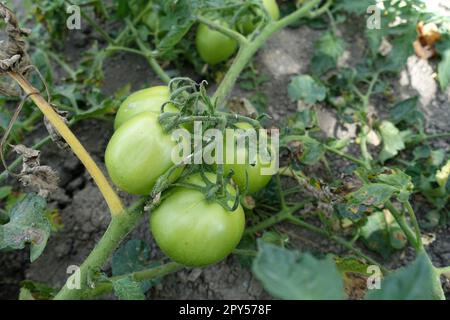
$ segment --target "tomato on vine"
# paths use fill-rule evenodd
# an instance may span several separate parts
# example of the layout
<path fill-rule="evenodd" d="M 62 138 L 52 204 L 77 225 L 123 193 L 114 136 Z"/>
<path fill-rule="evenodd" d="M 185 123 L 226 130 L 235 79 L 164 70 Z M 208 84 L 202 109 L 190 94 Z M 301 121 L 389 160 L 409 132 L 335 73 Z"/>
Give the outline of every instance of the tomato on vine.
<path fill-rule="evenodd" d="M 219 63 L 223 62 L 229 59 L 236 51 L 238 47 L 238 43 L 233 39 L 217 31 L 210 29 L 206 24 L 200 24 L 198 27 L 196 37 L 196 47 L 199 54 L 203 61 L 211 65 L 215 65 Z"/>
<path fill-rule="evenodd" d="M 120 106 L 116 115 L 114 126 L 116 130 L 126 122 L 135 116 L 143 112 L 152 112 L 158 114 L 160 113 L 162 105 L 170 99 L 170 92 L 168 86 L 156 86 L 135 92 L 126 98 Z M 177 108 L 171 104 L 169 104 L 165 107 L 165 111 L 170 112 L 178 112 Z"/>
<path fill-rule="evenodd" d="M 108 172 L 113 182 L 121 189 L 131 194 L 148 195 L 151 191 L 158 177 L 165 173 L 168 169 L 174 165 L 171 157 L 172 149 L 176 146 L 176 142 L 172 141 L 170 134 L 165 133 L 158 121 L 158 114 L 150 112 L 142 112 L 126 122 L 114 133 L 108 144 L 105 154 L 105 161 Z"/>
<path fill-rule="evenodd" d="M 150 228 L 155 241 L 163 252 L 173 260 L 187 266 L 201 267 L 216 263 L 220 261 L 230 254 L 240 241 L 245 227 L 245 214 L 240 204 L 233 212 L 226 209 L 218 203 L 207 200 L 204 193 L 198 190 L 181 187 L 176 187 L 151 214 L 150 221 Z M 205 184 L 200 174 L 195 174 L 186 178 L 183 182 L 204 188 Z M 216 174 L 206 173 L 206 177 L 212 182 L 216 181 Z M 227 189 L 230 194 L 235 195 L 235 191 L 232 186 L 228 184 Z"/>
<path fill-rule="evenodd" d="M 247 192 L 250 194 L 256 193 L 263 189 L 270 181 L 273 175 L 267 174 L 273 163 L 274 159 L 267 159 L 271 161 L 263 161 L 265 160 L 259 151 L 257 153 L 255 159 L 249 159 L 250 152 L 248 147 L 239 145 L 237 143 L 231 144 L 225 142 L 224 148 L 223 163 L 224 175 L 228 175 L 232 169 L 233 173 L 233 180 L 237 185 L 241 191 L 244 191 L 247 185 Z M 236 127 L 243 130 L 249 130 L 253 128 L 249 123 L 236 123 Z M 227 154 L 234 154 L 234 157 L 230 163 L 227 159 Z M 240 159 L 246 159 L 243 164 Z M 270 154 L 275 155 L 274 149 Z"/>

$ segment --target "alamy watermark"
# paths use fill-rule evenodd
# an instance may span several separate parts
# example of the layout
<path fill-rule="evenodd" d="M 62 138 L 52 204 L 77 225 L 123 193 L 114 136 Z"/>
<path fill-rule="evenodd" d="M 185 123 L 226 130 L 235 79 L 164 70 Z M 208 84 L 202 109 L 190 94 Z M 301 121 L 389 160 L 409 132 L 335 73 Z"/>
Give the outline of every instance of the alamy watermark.
<path fill-rule="evenodd" d="M 383 7 L 383 0 L 376 0 L 376 4 L 372 5 L 367 8 L 367 13 L 369 16 L 367 20 L 367 28 L 371 30 L 380 30 L 381 28 L 381 14 Z"/>
<path fill-rule="evenodd" d="M 66 8 L 66 13 L 69 15 L 66 21 L 66 25 L 69 30 L 80 30 L 81 28 L 81 9 L 79 6 L 75 5 L 71 5 Z"/>

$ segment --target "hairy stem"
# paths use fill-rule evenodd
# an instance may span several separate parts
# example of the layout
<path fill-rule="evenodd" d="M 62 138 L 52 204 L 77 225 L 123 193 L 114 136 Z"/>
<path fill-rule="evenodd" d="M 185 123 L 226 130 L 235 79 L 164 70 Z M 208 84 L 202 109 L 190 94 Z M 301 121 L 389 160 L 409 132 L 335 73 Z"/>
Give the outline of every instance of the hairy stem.
<path fill-rule="evenodd" d="M 69 278 L 66 284 L 55 297 L 56 300 L 68 300 L 79 299 L 83 297 L 84 291 L 89 285 L 89 277 L 92 271 L 96 271 L 101 268 L 119 245 L 123 239 L 143 217 L 143 211 L 142 209 L 145 202 L 145 198 L 141 198 L 131 207 L 122 214 L 117 216 L 113 216 L 107 230 L 95 247 L 80 267 L 79 271 L 81 282 L 81 289 L 70 289 L 68 283 L 72 280 Z"/>
<path fill-rule="evenodd" d="M 60 117 L 42 96 L 38 93 L 39 91 L 35 88 L 20 74 L 13 72 L 7 73 L 14 79 L 31 98 L 71 148 L 75 155 L 78 157 L 92 177 L 99 188 L 108 205 L 111 212 L 112 216 L 120 215 L 124 209 L 121 201 L 97 165 L 83 146 L 72 132 Z"/>

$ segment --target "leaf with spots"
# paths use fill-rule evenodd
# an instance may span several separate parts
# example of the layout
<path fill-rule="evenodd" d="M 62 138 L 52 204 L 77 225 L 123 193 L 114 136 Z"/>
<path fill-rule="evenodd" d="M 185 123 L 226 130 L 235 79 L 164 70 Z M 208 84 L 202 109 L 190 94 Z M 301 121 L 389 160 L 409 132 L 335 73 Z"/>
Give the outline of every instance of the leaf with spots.
<path fill-rule="evenodd" d="M 24 199 L 14 205 L 10 214 L 10 219 L 8 223 L 0 226 L 0 250 L 16 250 L 25 248 L 26 244 L 30 244 L 30 258 L 31 262 L 35 261 L 42 253 L 47 243 L 51 230 L 51 226 L 45 214 L 47 202 L 44 198 L 35 194 L 31 193 L 26 195 Z"/>

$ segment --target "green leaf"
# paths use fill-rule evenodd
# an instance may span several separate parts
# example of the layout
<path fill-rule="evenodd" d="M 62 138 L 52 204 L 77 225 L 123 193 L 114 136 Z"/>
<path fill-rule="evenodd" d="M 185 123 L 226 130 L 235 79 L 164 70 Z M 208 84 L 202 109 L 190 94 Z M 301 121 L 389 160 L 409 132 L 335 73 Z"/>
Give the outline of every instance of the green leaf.
<path fill-rule="evenodd" d="M 371 183 L 373 184 L 364 185 L 358 190 L 348 195 L 349 201 L 350 204 L 355 205 L 363 204 L 369 206 L 378 206 L 383 204 L 390 199 L 397 190 L 398 189 L 394 187 L 383 183 Z"/>
<path fill-rule="evenodd" d="M 334 33 L 330 32 L 326 32 L 319 38 L 315 44 L 315 48 L 317 53 L 323 55 L 328 56 L 334 59 L 336 62 L 340 56 L 341 57 L 344 52 L 344 43 L 341 38 L 337 37 Z"/>
<path fill-rule="evenodd" d="M 297 101 L 301 100 L 309 104 L 314 104 L 324 100 L 326 96 L 326 88 L 319 82 L 314 79 L 308 75 L 301 75 L 293 78 L 288 86 L 288 92 L 289 96 L 293 101 Z"/>
<path fill-rule="evenodd" d="M 26 244 L 30 244 L 30 258 L 31 262 L 35 261 L 41 254 L 45 247 L 51 231 L 51 226 L 45 214 L 46 208 L 46 200 L 40 196 L 30 193 L 21 201 L 17 203 L 12 209 L 10 215 L 10 220 L 7 224 L 0 226 L 0 250 L 12 250 L 23 249 Z"/>
<path fill-rule="evenodd" d="M 114 291 L 117 296 L 120 300 L 145 300 L 145 296 L 139 283 L 135 281 L 130 277 L 126 277 L 118 280 L 113 281 L 113 285 Z"/>
<path fill-rule="evenodd" d="M 373 0 L 360 0 L 356 1 L 352 0 L 341 0 L 336 3 L 335 9 L 336 7 L 336 10 L 340 10 L 345 11 L 349 13 L 354 13 L 359 15 L 364 14 L 366 13 L 368 8 L 377 3 Z"/>
<path fill-rule="evenodd" d="M 419 123 L 419 126 L 423 124 L 425 120 L 422 112 L 418 110 L 417 106 L 418 100 L 417 96 L 405 100 L 398 103 L 390 110 L 391 121 L 395 124 L 397 124 L 403 121 L 409 125 L 413 125 Z"/>
<path fill-rule="evenodd" d="M 416 260 L 408 266 L 388 275 L 381 283 L 381 289 L 377 290 L 371 290 L 366 294 L 366 299 L 373 300 L 441 300 L 445 299 L 440 282 L 439 278 L 434 269 L 434 268 L 425 252 L 423 252 L 418 254 Z"/>
<path fill-rule="evenodd" d="M 316 55 L 311 59 L 310 70 L 312 74 L 321 75 L 322 75 L 330 70 L 334 69 L 336 66 L 336 61 L 334 58 L 324 54 L 318 54 Z"/>
<path fill-rule="evenodd" d="M 262 283 L 265 289 L 274 296 L 283 299 L 310 300 L 324 299 L 325 300 L 332 300 L 343 299 L 345 296 L 342 278 L 331 256 L 322 260 L 317 259 L 307 252 L 303 253 L 296 251 L 290 251 L 262 241 L 258 241 L 258 254 L 254 261 L 252 270 L 254 274 Z"/>
<path fill-rule="evenodd" d="M 442 91 L 445 91 L 448 87 L 450 83 L 450 49 L 449 49 L 444 52 L 442 60 L 439 64 L 438 69 L 438 77 L 439 81 Z"/>
<path fill-rule="evenodd" d="M 387 121 L 383 121 L 381 124 L 379 129 L 383 143 L 383 147 L 381 153 L 380 151 L 379 158 L 381 162 L 383 162 L 396 156 L 400 150 L 405 149 L 405 145 L 403 136 L 398 128 L 391 122 Z"/>
<path fill-rule="evenodd" d="M 400 170 L 396 170 L 394 174 L 381 174 L 377 177 L 379 181 L 387 184 L 396 188 L 398 192 L 398 197 L 399 201 L 404 202 L 408 201 L 410 195 L 414 188 L 411 177 Z"/>
<path fill-rule="evenodd" d="M 139 239 L 134 239 L 127 242 L 118 249 L 113 256 L 112 261 L 112 273 L 114 276 L 118 276 L 134 272 L 143 270 L 158 265 L 154 263 L 153 264 L 149 263 L 150 257 L 150 250 L 147 244 Z M 142 290 L 145 292 L 149 290 L 152 285 L 156 284 L 161 280 L 157 279 L 146 281 L 141 282 Z"/>

